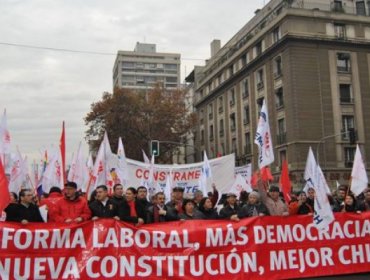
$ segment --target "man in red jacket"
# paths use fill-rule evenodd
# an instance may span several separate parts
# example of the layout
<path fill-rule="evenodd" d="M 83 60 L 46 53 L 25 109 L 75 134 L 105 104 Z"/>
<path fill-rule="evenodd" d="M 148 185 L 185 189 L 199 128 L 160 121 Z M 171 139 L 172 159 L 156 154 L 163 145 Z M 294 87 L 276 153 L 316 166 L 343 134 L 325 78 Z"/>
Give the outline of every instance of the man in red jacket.
<path fill-rule="evenodd" d="M 60 199 L 55 210 L 54 216 L 55 214 L 54 220 L 58 222 L 62 222 L 70 224 L 71 223 L 80 223 L 87 220 L 91 218 L 91 212 L 88 206 L 88 204 L 85 198 L 81 197 L 77 191 L 77 184 L 74 182 L 66 182 L 64 190 L 64 198 Z"/>
<path fill-rule="evenodd" d="M 50 188 L 50 189 L 48 197 L 41 200 L 40 205 L 40 206 L 47 205 L 48 215 L 48 222 L 56 222 L 55 219 L 56 216 L 55 213 L 57 205 L 62 198 L 63 200 L 63 196 L 60 188 L 55 186 L 54 186 Z"/>

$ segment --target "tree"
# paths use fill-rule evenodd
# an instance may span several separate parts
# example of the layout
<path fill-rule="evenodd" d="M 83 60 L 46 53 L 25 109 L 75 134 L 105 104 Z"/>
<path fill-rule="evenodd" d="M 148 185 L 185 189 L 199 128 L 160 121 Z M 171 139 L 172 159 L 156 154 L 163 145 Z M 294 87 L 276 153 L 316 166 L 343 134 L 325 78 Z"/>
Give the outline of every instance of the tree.
<path fill-rule="evenodd" d="M 118 139 L 121 136 L 123 140 L 127 157 L 138 160 L 142 160 L 142 149 L 149 155 L 149 146 L 150 140 L 154 140 L 165 141 L 161 145 L 161 153 L 159 158 L 161 162 L 166 163 L 171 162 L 172 153 L 180 146 L 166 143 L 165 142 L 181 142 L 184 135 L 192 128 L 195 123 L 195 114 L 189 112 L 185 102 L 186 93 L 182 90 L 178 90 L 168 91 L 158 85 L 153 89 L 141 92 L 135 92 L 125 89 L 116 89 L 113 94 L 105 92 L 100 101 L 91 104 L 91 111 L 85 116 L 85 122 L 88 127 L 85 138 L 89 139 L 90 148 L 94 151 L 96 151 L 103 137 L 105 129 L 107 131 L 111 142 L 112 150 L 115 151 L 117 147 Z"/>

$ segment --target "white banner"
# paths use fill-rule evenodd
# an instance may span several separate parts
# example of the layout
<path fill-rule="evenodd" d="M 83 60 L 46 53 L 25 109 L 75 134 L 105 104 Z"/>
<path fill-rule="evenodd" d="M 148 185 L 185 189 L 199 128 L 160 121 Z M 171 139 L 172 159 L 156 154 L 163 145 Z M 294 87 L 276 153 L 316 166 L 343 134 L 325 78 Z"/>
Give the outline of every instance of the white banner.
<path fill-rule="evenodd" d="M 199 182 L 202 172 L 203 162 L 198 163 L 178 165 L 168 165 L 154 164 L 154 185 L 159 184 L 165 193 L 167 175 L 172 172 L 172 188 L 176 187 L 180 187 L 184 188 L 184 195 L 186 196 L 195 192 L 199 187 Z M 226 156 L 210 160 L 209 161 L 213 175 L 211 180 L 207 180 L 207 192 L 212 190 L 211 184 L 215 182 L 217 190 L 221 193 L 227 193 L 230 189 L 234 181 L 235 156 L 232 154 Z M 148 164 L 130 159 L 127 160 L 130 177 L 127 186 L 125 187 L 132 186 L 136 187 L 141 185 L 143 181 L 148 181 L 150 170 L 150 164 Z"/>

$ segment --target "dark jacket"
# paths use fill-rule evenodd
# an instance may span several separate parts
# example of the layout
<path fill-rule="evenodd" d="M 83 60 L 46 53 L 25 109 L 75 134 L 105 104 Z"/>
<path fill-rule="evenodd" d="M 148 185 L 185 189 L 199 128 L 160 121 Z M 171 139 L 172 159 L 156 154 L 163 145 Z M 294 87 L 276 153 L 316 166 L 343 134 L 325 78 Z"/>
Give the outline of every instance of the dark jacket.
<path fill-rule="evenodd" d="M 166 215 L 159 215 L 159 222 L 175 221 L 178 220 L 178 216 L 176 212 L 173 208 L 166 205 L 162 209 L 166 211 Z M 157 207 L 157 211 L 158 210 L 158 206 L 156 205 L 151 205 L 147 210 L 147 216 L 146 223 L 153 223 L 155 222 L 154 213 L 154 207 Z"/>
<path fill-rule="evenodd" d="M 153 204 L 151 203 L 146 199 L 136 199 L 137 203 L 140 203 L 144 208 L 146 210 Z"/>
<path fill-rule="evenodd" d="M 21 203 L 17 204 L 12 204 L 7 207 L 11 206 L 11 211 L 8 213 L 7 211 L 7 216 L 6 221 L 10 221 L 21 222 L 22 220 L 26 220 L 29 222 L 44 222 L 44 221 L 41 216 L 38 206 L 31 204 L 27 207 Z"/>
<path fill-rule="evenodd" d="M 185 213 L 185 212 L 179 215 L 179 219 L 182 220 L 197 220 L 204 219 L 204 217 L 203 213 L 198 210 L 194 209 L 194 212 L 192 216 L 189 215 Z"/>
<path fill-rule="evenodd" d="M 135 207 L 137 216 L 136 217 L 132 217 L 130 212 L 130 207 L 127 201 L 125 199 L 118 207 L 118 212 L 120 220 L 135 224 L 138 223 L 138 219 L 141 218 L 145 221 L 146 219 L 146 212 L 144 207 L 142 204 L 135 201 Z"/>
<path fill-rule="evenodd" d="M 117 204 L 115 205 L 119 205 L 121 204 L 125 201 L 127 200 L 123 197 L 119 197 L 113 196 L 110 198 Z"/>
<path fill-rule="evenodd" d="M 103 203 L 97 200 L 94 201 L 89 204 L 89 207 L 92 213 L 92 217 L 97 216 L 95 217 L 106 218 L 112 218 L 119 215 L 118 210 L 118 205 L 112 199 L 108 199 L 105 206 L 104 205 Z"/>
<path fill-rule="evenodd" d="M 251 203 L 244 204 L 244 206 L 239 209 L 238 213 L 238 217 L 241 218 L 256 216 L 259 216 L 259 214 L 269 215 L 269 212 L 267 208 L 263 203 L 260 202 L 255 204 L 249 204 Z"/>
<path fill-rule="evenodd" d="M 203 218 L 201 219 L 210 220 L 214 220 L 219 219 L 219 215 L 217 211 L 218 210 L 214 208 L 209 210 L 203 209 L 199 209 L 199 211 L 203 214 Z"/>
<path fill-rule="evenodd" d="M 233 209 L 230 205 L 228 205 L 222 208 L 219 215 L 221 219 L 230 219 L 231 216 L 237 214 L 240 208 L 235 204 Z"/>

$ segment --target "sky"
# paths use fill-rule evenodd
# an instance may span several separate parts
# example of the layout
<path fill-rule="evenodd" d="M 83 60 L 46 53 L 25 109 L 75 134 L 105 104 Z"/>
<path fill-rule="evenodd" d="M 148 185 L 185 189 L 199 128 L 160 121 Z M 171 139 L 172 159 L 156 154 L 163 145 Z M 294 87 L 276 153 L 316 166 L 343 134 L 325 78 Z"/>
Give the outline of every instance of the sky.
<path fill-rule="evenodd" d="M 181 81 L 192 71 L 194 65 L 204 65 L 204 61 L 210 57 L 210 42 L 214 39 L 220 39 L 222 46 L 252 18 L 256 9 L 261 8 L 267 0 L 94 0 L 0 0 L 0 23 L 0 112 L 6 111 L 13 152 L 18 148 L 23 155 L 27 155 L 29 160 L 39 160 L 43 149 L 51 145 L 58 146 L 63 120 L 66 124 L 66 140 L 67 162 L 71 161 L 72 153 L 76 151 L 81 140 L 86 157 L 88 152 L 85 136 L 86 127 L 83 119 L 89 111 L 92 103 L 100 100 L 103 92 L 112 92 L 112 70 L 117 51 L 122 50 L 134 51 L 136 42 L 155 43 L 159 52 L 181 53 Z M 55 51 L 54 48 L 78 52 Z M 22 47 L 17 45 L 40 47 L 36 48 Z M 93 52 L 102 54 L 89 54 L 83 52 Z"/>

